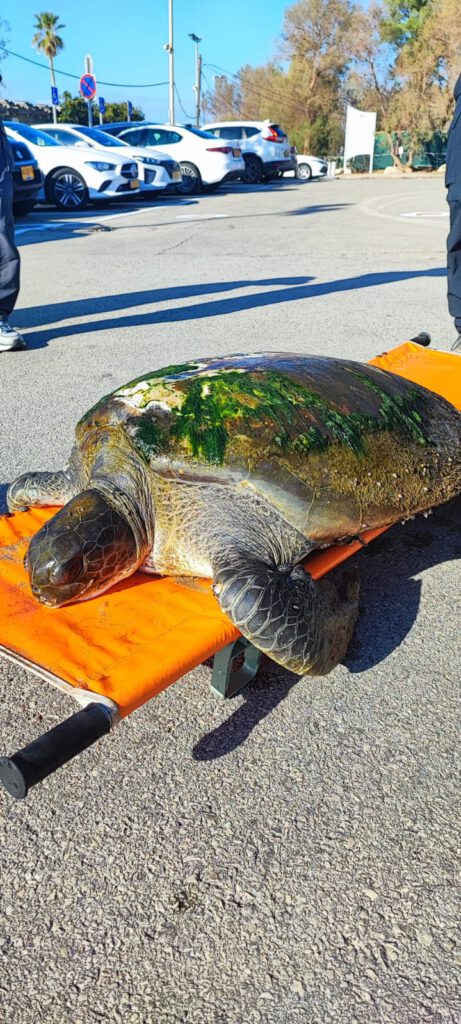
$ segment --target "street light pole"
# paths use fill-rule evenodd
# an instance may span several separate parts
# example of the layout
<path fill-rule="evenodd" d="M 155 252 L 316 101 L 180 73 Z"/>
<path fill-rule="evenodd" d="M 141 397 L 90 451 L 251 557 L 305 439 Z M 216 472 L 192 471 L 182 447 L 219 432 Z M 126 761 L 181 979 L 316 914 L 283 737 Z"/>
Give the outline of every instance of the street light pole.
<path fill-rule="evenodd" d="M 201 103 L 201 75 L 202 59 L 199 50 L 199 44 L 202 40 L 202 38 L 193 33 L 189 33 L 189 36 L 195 44 L 196 58 L 196 82 L 194 89 L 196 92 L 196 126 L 200 127 Z"/>
<path fill-rule="evenodd" d="M 175 124 L 175 108 L 174 85 L 174 52 L 173 17 L 173 0 L 168 0 L 169 20 L 169 41 L 166 47 L 169 57 L 169 124 Z"/>

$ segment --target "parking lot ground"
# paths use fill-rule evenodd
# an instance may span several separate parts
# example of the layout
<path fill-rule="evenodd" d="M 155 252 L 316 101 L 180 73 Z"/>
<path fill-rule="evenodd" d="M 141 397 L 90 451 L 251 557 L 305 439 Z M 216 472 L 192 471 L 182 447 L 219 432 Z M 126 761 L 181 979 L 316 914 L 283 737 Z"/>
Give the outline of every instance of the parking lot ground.
<path fill-rule="evenodd" d="M 428 517 L 397 526 L 357 557 L 362 579 L 360 621 L 346 662 L 325 679 L 299 680 L 266 661 L 257 680 L 231 702 L 221 702 L 209 692 L 210 669 L 202 666 L 136 713 L 111 734 L 18 803 L 0 794 L 0 1017 L 3 1024 L 248 1024 L 455 1024 L 461 1021 L 459 902 L 459 715 L 461 500 L 457 499 Z M 22 260 L 22 288 L 14 322 L 25 332 L 27 351 L 1 355 L 1 484 L 28 469 L 59 468 L 67 458 L 76 421 L 102 394 L 149 369 L 202 355 L 255 350 L 292 350 L 366 359 L 426 329 L 437 346 L 447 350 L 455 334 L 446 307 L 446 206 L 441 179 L 413 177 L 398 180 L 357 178 L 304 184 L 289 179 L 253 190 L 234 187 L 212 196 L 86 211 L 74 219 L 40 209 L 18 223 Z M 74 705 L 28 673 L 1 661 L 0 751 L 8 754 L 69 714 Z"/>

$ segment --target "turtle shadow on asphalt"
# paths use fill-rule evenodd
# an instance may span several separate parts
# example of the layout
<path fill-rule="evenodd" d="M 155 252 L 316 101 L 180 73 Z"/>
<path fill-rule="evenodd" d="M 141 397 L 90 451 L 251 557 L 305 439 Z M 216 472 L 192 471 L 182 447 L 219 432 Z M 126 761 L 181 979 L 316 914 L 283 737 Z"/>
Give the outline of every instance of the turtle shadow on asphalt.
<path fill-rule="evenodd" d="M 440 506 L 427 518 L 420 514 L 411 522 L 395 525 L 356 556 L 361 580 L 359 621 L 345 661 L 346 668 L 353 674 L 374 668 L 400 646 L 416 620 L 419 609 L 423 581 L 415 578 L 434 566 L 461 559 L 461 495 Z"/>
<path fill-rule="evenodd" d="M 28 320 L 32 327 L 52 323 L 54 317 L 60 320 L 94 314 L 95 311 L 105 312 L 178 299 L 186 299 L 261 285 L 265 286 L 265 290 L 250 294 L 231 296 L 194 303 L 187 302 L 183 306 L 137 313 L 129 312 L 124 316 L 99 319 L 28 331 L 25 336 L 29 350 L 46 347 L 52 340 L 102 331 L 197 320 L 276 305 L 286 302 L 396 283 L 419 278 L 446 277 L 445 266 L 426 269 L 378 272 L 318 283 L 313 276 L 291 277 L 254 281 L 242 280 L 213 282 L 137 292 L 81 299 L 74 302 L 56 304 L 56 313 L 52 303 L 43 309 L 31 308 L 17 311 L 18 327 L 27 329 Z M 158 340 L 154 333 L 153 340 Z"/>
<path fill-rule="evenodd" d="M 427 519 L 420 515 L 405 525 L 396 525 L 353 558 L 358 566 L 361 582 L 359 620 L 344 664 L 351 675 L 358 674 L 374 668 L 400 646 L 416 621 L 420 603 L 422 582 L 414 578 L 432 567 L 447 561 L 461 559 L 461 495 L 440 507 Z M 218 727 L 203 735 L 193 748 L 193 758 L 199 761 L 209 761 L 225 756 L 243 744 L 255 727 L 285 699 L 292 687 L 303 682 L 298 677 L 263 658 L 257 678 L 247 686 L 240 696 L 244 701 Z"/>

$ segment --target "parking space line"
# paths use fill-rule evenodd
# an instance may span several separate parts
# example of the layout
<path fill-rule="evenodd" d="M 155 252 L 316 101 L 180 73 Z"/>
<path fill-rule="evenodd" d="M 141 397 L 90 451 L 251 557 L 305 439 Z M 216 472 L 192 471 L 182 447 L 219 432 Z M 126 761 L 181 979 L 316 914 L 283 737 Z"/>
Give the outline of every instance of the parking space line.
<path fill-rule="evenodd" d="M 176 215 L 175 219 L 193 220 L 206 219 L 206 220 L 228 218 L 230 215 L 222 213 L 212 214 L 196 214 Z"/>
<path fill-rule="evenodd" d="M 449 216 L 448 210 L 441 212 L 411 212 L 401 213 L 399 217 L 412 218 L 445 218 Z"/>
<path fill-rule="evenodd" d="M 133 216 L 142 213 L 155 213 L 160 210 L 173 207 L 191 205 L 191 200 L 185 198 L 167 203 L 159 203 L 154 206 L 143 206 L 133 210 L 123 211 L 100 215 L 94 215 L 88 210 L 86 218 L 83 212 L 81 215 L 76 214 L 65 221 L 59 221 L 37 222 L 32 221 L 27 224 L 16 226 L 15 233 L 18 236 L 31 231 L 43 231 L 74 230 L 78 216 L 78 227 L 97 226 L 98 223 L 105 222 L 109 220 Z"/>

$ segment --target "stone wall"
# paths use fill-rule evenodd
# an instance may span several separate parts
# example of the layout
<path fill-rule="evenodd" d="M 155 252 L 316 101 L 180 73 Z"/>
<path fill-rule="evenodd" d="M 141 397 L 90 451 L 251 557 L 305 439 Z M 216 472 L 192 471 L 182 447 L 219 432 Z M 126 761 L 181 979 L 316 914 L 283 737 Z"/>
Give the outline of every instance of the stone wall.
<path fill-rule="evenodd" d="M 46 123 L 52 121 L 52 109 L 50 105 L 44 104 L 33 104 L 26 101 L 10 101 L 0 97 L 0 117 L 4 120 L 18 121 L 28 124 Z"/>

